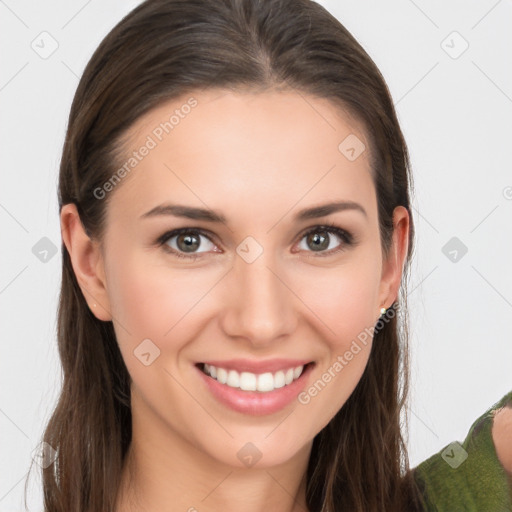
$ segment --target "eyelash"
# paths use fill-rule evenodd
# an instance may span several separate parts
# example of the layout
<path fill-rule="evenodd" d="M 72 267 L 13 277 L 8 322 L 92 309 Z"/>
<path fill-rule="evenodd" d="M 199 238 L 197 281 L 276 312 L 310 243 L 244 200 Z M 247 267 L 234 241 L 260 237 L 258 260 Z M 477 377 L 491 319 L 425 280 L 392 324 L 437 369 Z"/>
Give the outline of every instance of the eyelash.
<path fill-rule="evenodd" d="M 343 242 L 339 247 L 328 252 L 324 251 L 318 253 L 314 256 L 305 256 L 308 257 L 325 257 L 333 255 L 343 251 L 348 247 L 355 246 L 357 242 L 351 233 L 343 229 L 338 227 L 334 224 L 314 226 L 303 233 L 299 240 L 300 241 L 312 233 L 323 231 L 338 236 Z M 188 259 L 193 261 L 201 257 L 205 253 L 197 253 L 185 254 L 169 247 L 167 243 L 170 239 L 181 234 L 198 234 L 204 236 L 214 243 L 209 233 L 200 228 L 191 228 L 187 227 L 170 231 L 163 234 L 156 241 L 157 245 L 162 247 L 165 251 L 178 257 Z M 309 253 L 314 251 L 305 251 Z"/>

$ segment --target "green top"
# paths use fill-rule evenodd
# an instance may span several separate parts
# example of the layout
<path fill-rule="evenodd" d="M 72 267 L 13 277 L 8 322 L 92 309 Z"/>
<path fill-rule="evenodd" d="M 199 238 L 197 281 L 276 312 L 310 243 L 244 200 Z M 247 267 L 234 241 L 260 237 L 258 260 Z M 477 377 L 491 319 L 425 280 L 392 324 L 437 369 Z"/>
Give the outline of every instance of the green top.
<path fill-rule="evenodd" d="M 489 409 L 473 423 L 463 443 L 452 442 L 437 453 L 418 465 L 414 470 L 415 479 L 423 492 L 425 512 L 512 512 L 512 491 L 505 470 L 498 459 L 492 437 L 493 412 L 512 400 L 512 390 Z"/>

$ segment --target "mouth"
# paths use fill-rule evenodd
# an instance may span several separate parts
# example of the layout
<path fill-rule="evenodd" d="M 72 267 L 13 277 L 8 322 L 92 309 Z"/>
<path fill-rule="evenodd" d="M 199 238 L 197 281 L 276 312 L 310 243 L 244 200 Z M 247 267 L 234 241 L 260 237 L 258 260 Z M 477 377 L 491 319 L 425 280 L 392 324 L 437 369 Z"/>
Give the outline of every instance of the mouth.
<path fill-rule="evenodd" d="M 204 375 L 225 386 L 241 391 L 265 394 L 284 388 L 291 386 L 305 374 L 310 372 L 315 363 L 313 360 L 305 364 L 289 365 L 276 371 L 263 371 L 258 372 L 242 371 L 217 365 L 210 364 L 202 362 L 195 365 Z"/>
<path fill-rule="evenodd" d="M 195 364 L 202 389 L 221 406 L 246 415 L 259 416 L 269 415 L 280 412 L 297 400 L 298 396 L 304 389 L 310 379 L 310 375 L 316 363 L 296 360 L 276 360 L 265 363 L 264 367 L 259 363 L 238 360 L 217 362 L 217 366 L 211 361 L 207 363 L 203 362 Z M 233 365 L 240 370 L 259 367 L 256 372 L 234 370 Z M 273 366 L 275 371 L 267 371 Z"/>

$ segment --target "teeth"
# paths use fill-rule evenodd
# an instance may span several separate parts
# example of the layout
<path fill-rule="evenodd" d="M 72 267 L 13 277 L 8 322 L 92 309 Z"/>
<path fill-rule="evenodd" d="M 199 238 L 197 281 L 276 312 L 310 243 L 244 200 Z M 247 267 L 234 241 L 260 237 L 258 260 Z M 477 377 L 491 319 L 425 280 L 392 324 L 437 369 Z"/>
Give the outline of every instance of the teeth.
<path fill-rule="evenodd" d="M 276 388 L 280 388 L 284 386 L 285 384 L 285 376 L 283 371 L 279 371 L 274 374 L 274 387 Z"/>
<path fill-rule="evenodd" d="M 257 377 L 255 374 L 247 372 L 243 372 L 240 374 L 239 385 L 240 389 L 250 391 L 256 391 L 257 387 Z"/>
<path fill-rule="evenodd" d="M 238 372 L 234 370 L 227 370 L 223 368 L 218 368 L 204 363 L 204 373 L 224 384 L 234 388 L 250 391 L 269 392 L 283 387 L 290 384 L 295 380 L 299 378 L 303 371 L 304 367 L 303 365 L 275 372 L 274 374 L 270 373 L 256 374 L 249 372 Z"/>

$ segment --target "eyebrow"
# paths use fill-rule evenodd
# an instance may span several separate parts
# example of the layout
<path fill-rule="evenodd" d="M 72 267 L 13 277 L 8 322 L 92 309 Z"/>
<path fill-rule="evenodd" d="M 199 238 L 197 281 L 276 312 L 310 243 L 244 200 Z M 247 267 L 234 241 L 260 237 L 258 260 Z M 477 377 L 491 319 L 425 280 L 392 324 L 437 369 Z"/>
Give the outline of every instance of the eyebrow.
<path fill-rule="evenodd" d="M 141 216 L 142 219 L 165 215 L 170 215 L 172 216 L 217 223 L 226 223 L 226 218 L 221 213 L 213 210 L 187 206 L 171 204 L 163 204 L 155 207 Z M 366 210 L 358 203 L 351 201 L 338 201 L 307 208 L 299 211 L 294 217 L 294 221 L 302 221 L 326 216 L 333 213 L 350 210 L 358 211 L 368 218 Z"/>

